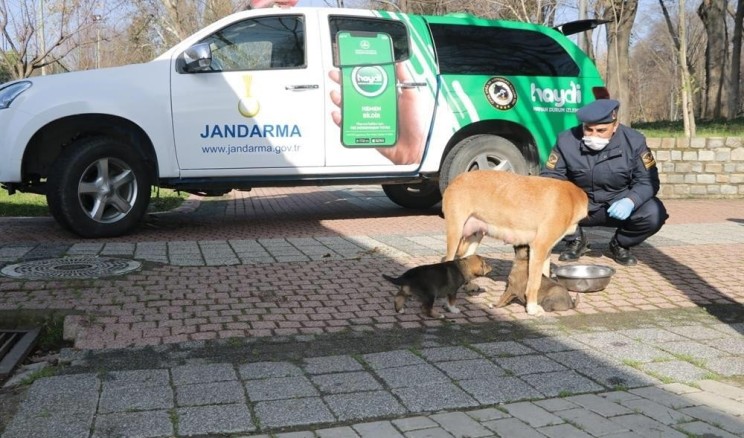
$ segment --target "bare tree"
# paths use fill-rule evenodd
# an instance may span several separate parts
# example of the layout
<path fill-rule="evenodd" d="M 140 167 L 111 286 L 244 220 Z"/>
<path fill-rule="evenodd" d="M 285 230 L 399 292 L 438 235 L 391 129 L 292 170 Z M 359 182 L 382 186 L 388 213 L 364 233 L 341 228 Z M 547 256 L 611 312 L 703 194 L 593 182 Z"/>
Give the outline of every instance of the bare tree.
<path fill-rule="evenodd" d="M 686 25 L 686 19 L 685 0 L 679 0 L 678 22 L 679 54 L 679 66 L 682 97 L 682 110 L 685 135 L 689 138 L 696 136 L 696 127 L 692 95 L 692 85 L 690 75 L 687 66 L 687 48 Z"/>
<path fill-rule="evenodd" d="M 603 18 L 611 22 L 606 25 L 607 39 L 607 65 L 606 80 L 609 93 L 624 103 L 620 108 L 618 119 L 625 124 L 630 124 L 630 109 L 631 98 L 630 87 L 631 71 L 629 61 L 629 50 L 631 33 L 638 6 L 638 0 L 608 0 L 603 13 Z"/>
<path fill-rule="evenodd" d="M 728 114 L 728 99 L 723 98 L 729 87 L 726 72 L 729 67 L 728 36 L 728 28 L 725 15 L 726 11 L 726 0 L 702 0 L 698 10 L 698 14 L 705 27 L 707 35 L 707 42 L 705 68 L 706 73 L 702 116 L 707 119 L 720 118 L 724 114 Z"/>
<path fill-rule="evenodd" d="M 80 45 L 75 40 L 76 35 L 88 32 L 95 24 L 94 15 L 95 0 L 39 0 L 10 2 L 6 0 L 0 0 L 0 34 L 3 39 L 3 49 L 0 53 L 0 61 L 13 79 L 27 78 L 37 71 L 58 63 Z"/>
<path fill-rule="evenodd" d="M 677 71 L 677 56 L 678 50 L 666 30 L 663 22 L 648 21 L 646 35 L 654 35 L 653 38 L 638 38 L 631 49 L 631 67 L 632 81 L 635 85 L 636 94 L 643 97 L 630 103 L 631 120 L 644 122 L 671 119 L 675 119 L 679 111 L 679 75 Z"/>

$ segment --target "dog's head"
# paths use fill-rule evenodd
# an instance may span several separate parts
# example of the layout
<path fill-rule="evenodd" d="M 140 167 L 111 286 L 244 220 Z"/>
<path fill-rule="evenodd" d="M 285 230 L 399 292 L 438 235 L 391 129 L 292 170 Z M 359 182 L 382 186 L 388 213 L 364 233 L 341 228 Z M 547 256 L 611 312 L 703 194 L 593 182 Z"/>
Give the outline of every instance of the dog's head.
<path fill-rule="evenodd" d="M 476 254 L 461 259 L 463 262 L 463 268 L 469 273 L 473 276 L 484 276 L 491 272 L 493 268 L 487 263 L 485 259 Z"/>
<path fill-rule="evenodd" d="M 527 245 L 515 245 L 514 247 L 515 257 L 515 261 L 525 261 L 529 259 L 529 246 Z"/>

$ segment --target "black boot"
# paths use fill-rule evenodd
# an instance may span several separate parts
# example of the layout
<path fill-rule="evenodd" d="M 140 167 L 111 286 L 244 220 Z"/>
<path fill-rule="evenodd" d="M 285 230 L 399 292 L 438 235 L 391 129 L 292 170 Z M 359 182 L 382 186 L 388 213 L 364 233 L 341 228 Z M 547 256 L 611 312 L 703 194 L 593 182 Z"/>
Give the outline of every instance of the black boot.
<path fill-rule="evenodd" d="M 621 246 L 614 237 L 609 244 L 610 255 L 614 261 L 622 265 L 629 266 L 636 265 L 637 261 L 636 257 L 631 254 L 630 250 Z"/>
<path fill-rule="evenodd" d="M 581 228 L 579 228 L 579 238 L 569 242 L 565 250 L 560 254 L 559 259 L 561 261 L 573 261 L 577 260 L 584 254 L 589 250 L 588 242 Z"/>

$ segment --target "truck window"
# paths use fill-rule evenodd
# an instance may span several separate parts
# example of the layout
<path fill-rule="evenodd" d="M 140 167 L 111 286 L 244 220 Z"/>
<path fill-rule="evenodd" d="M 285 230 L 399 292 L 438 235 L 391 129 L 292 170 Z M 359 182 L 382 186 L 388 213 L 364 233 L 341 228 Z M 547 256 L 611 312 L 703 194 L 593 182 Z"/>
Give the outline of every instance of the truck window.
<path fill-rule="evenodd" d="M 337 33 L 342 30 L 347 31 L 381 32 L 389 34 L 393 41 L 394 58 L 396 62 L 408 59 L 409 55 L 409 50 L 408 35 L 406 27 L 402 22 L 390 20 L 350 17 L 346 16 L 330 16 L 329 21 L 331 40 L 335 44 Z M 337 52 L 334 46 L 333 55 L 333 64 L 338 67 L 338 59 Z"/>
<path fill-rule="evenodd" d="M 306 64 L 305 57 L 305 24 L 302 16 L 285 16 L 264 17 L 240 21 L 220 30 L 201 41 L 208 42 L 212 50 L 212 66 L 214 70 L 228 71 L 282 69 L 295 68 L 304 68 Z"/>
<path fill-rule="evenodd" d="M 516 75 L 523 76 L 578 76 L 580 70 L 570 55 L 552 38 L 542 33 L 530 30 L 466 25 L 429 24 L 435 45 L 441 73 L 448 74 Z"/>

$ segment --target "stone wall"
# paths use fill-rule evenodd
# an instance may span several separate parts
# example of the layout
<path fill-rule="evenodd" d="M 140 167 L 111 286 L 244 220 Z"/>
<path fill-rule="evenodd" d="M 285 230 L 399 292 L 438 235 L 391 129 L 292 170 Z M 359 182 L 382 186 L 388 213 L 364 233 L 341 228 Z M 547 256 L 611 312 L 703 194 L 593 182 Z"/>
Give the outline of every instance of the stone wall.
<path fill-rule="evenodd" d="M 677 137 L 675 138 L 647 138 L 648 145 L 654 153 L 660 173 L 661 188 L 659 194 L 659 198 L 744 198 L 744 137 L 729 137 L 693 138 Z"/>

